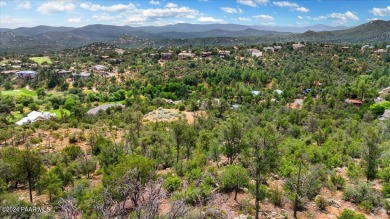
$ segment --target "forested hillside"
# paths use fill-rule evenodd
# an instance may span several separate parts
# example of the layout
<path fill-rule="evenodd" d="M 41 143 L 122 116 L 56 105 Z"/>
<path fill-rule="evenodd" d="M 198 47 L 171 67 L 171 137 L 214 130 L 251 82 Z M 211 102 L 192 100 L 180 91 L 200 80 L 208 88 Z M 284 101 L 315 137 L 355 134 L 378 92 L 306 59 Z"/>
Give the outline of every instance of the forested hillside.
<path fill-rule="evenodd" d="M 46 212 L 0 211 L 0 218 L 189 218 L 337 218 L 346 219 L 365 218 L 369 219 L 388 218 L 390 213 L 390 120 L 386 113 L 390 108 L 390 53 L 385 42 L 362 48 L 363 44 L 284 43 L 201 47 L 194 44 L 178 47 L 127 49 L 122 50 L 106 44 L 98 43 L 54 53 L 46 53 L 46 57 L 14 54 L 1 57 L 0 94 L 0 207 L 43 206 Z M 36 118 L 20 125 L 14 124 L 33 111 L 50 112 L 53 116 Z M 15 72 L 15 62 L 23 70 L 33 70 L 37 72 Z M 306 32 L 307 37 L 316 38 L 316 33 Z M 138 39 L 128 36 L 120 42 Z M 252 51 L 263 51 L 257 58 Z"/>

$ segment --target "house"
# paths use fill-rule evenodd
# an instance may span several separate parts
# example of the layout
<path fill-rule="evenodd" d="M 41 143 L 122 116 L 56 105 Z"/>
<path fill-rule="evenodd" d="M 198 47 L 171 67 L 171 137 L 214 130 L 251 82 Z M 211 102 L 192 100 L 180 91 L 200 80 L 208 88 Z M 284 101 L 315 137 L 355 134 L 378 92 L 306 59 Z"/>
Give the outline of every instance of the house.
<path fill-rule="evenodd" d="M 363 51 L 367 49 L 373 49 L 374 47 L 375 46 L 365 45 L 361 47 L 362 52 Z"/>
<path fill-rule="evenodd" d="M 381 94 L 389 94 L 390 92 L 390 87 L 388 87 L 383 89 L 378 93 Z"/>
<path fill-rule="evenodd" d="M 274 47 L 274 51 L 278 51 L 282 50 L 282 46 L 274 46 L 273 49 Z"/>
<path fill-rule="evenodd" d="M 181 59 L 193 58 L 194 56 L 194 54 L 190 51 L 184 51 L 178 54 L 178 58 Z"/>
<path fill-rule="evenodd" d="M 107 68 L 103 65 L 95 65 L 94 67 L 93 65 L 93 70 L 99 71 L 103 71 Z"/>
<path fill-rule="evenodd" d="M 229 55 L 230 55 L 230 51 L 226 51 L 218 50 L 218 55 L 220 58 L 224 58 Z"/>
<path fill-rule="evenodd" d="M 257 49 L 248 49 L 248 52 L 252 55 L 250 56 L 258 57 L 262 57 L 263 53 Z"/>
<path fill-rule="evenodd" d="M 259 95 L 260 93 L 260 91 L 254 90 L 250 92 L 252 93 L 251 94 L 255 96 Z"/>
<path fill-rule="evenodd" d="M 388 120 L 390 117 L 390 110 L 385 110 L 383 114 L 383 115 L 380 116 L 379 120 L 384 121 L 384 120 Z"/>
<path fill-rule="evenodd" d="M 106 60 L 107 59 L 111 57 L 107 56 L 101 56 L 101 58 Z"/>
<path fill-rule="evenodd" d="M 201 57 L 206 58 L 211 56 L 212 54 L 212 52 L 201 52 Z"/>
<path fill-rule="evenodd" d="M 16 76 L 19 78 L 29 79 L 33 79 L 37 76 L 37 72 L 35 71 L 28 70 L 26 71 L 20 71 L 16 72 Z"/>
<path fill-rule="evenodd" d="M 17 64 L 17 65 L 22 63 L 22 61 L 20 60 L 11 60 L 10 62 L 13 64 Z"/>
<path fill-rule="evenodd" d="M 387 45 L 386 48 L 386 50 L 389 50 L 390 49 L 390 45 Z"/>
<path fill-rule="evenodd" d="M 292 45 L 294 50 L 300 49 L 306 46 L 300 43 L 297 44 L 294 44 Z"/>
<path fill-rule="evenodd" d="M 294 102 L 292 103 L 288 103 L 287 106 L 288 108 L 293 109 L 302 109 L 303 105 L 303 99 L 294 99 Z"/>
<path fill-rule="evenodd" d="M 265 47 L 262 49 L 266 52 L 274 52 L 274 48 L 272 47 Z"/>
<path fill-rule="evenodd" d="M 11 77 L 15 76 L 15 75 L 17 71 L 15 70 L 9 70 L 7 71 L 0 71 L 0 75 L 7 77 Z"/>
<path fill-rule="evenodd" d="M 119 107 L 124 108 L 127 106 L 120 104 L 103 104 L 105 105 L 101 105 L 93 108 L 87 111 L 87 114 L 90 115 L 96 115 L 100 110 L 105 111 L 109 108 L 114 107 Z"/>
<path fill-rule="evenodd" d="M 90 78 L 91 74 L 88 72 L 82 72 L 78 74 L 77 73 L 73 73 L 72 76 L 74 79 L 86 79 Z"/>
<path fill-rule="evenodd" d="M 99 74 L 103 77 L 104 77 L 108 78 L 113 76 L 113 74 L 108 72 L 103 72 Z"/>
<path fill-rule="evenodd" d="M 375 51 L 374 52 L 374 53 L 381 54 L 381 53 L 385 53 L 387 51 L 384 49 L 379 49 Z"/>
<path fill-rule="evenodd" d="M 35 122 L 36 121 L 40 121 L 47 120 L 56 116 L 54 113 L 46 112 L 41 112 L 33 111 L 28 114 L 28 115 L 17 122 L 15 123 L 20 126 Z"/>
<path fill-rule="evenodd" d="M 161 58 L 165 60 L 169 60 L 172 59 L 173 55 L 173 52 L 172 51 L 168 51 L 170 52 L 161 53 Z"/>
<path fill-rule="evenodd" d="M 384 99 L 380 97 L 376 97 L 375 99 L 374 97 L 374 102 L 377 103 L 381 103 L 385 101 Z"/>
<path fill-rule="evenodd" d="M 273 91 L 280 95 L 281 93 L 282 95 L 282 90 L 277 89 Z"/>
<path fill-rule="evenodd" d="M 61 70 L 56 70 L 56 72 L 57 76 L 62 77 L 66 77 L 70 75 L 71 73 L 71 71 Z"/>
<path fill-rule="evenodd" d="M 122 49 L 115 49 L 115 52 L 120 55 L 122 55 L 125 51 Z"/>
<path fill-rule="evenodd" d="M 356 106 L 362 106 L 360 105 L 364 102 L 363 101 L 358 99 L 354 99 L 348 98 L 350 99 L 346 99 L 345 102 L 345 103 L 350 104 L 352 104 Z"/>

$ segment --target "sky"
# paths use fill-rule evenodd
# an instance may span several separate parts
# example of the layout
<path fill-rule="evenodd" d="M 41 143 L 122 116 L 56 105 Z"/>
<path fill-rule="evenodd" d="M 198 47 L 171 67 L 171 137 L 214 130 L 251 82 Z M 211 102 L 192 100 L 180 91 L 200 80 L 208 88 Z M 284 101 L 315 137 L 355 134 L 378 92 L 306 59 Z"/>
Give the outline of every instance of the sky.
<path fill-rule="evenodd" d="M 102 24 L 138 26 L 159 26 L 180 23 L 206 24 L 211 23 L 230 23 L 248 25 L 291 26 L 306 26 L 318 24 L 323 24 L 333 26 L 355 26 L 373 20 L 390 20 L 390 0 L 294 0 L 290 1 L 274 0 L 138 0 L 134 1 L 122 0 L 0 0 L 0 28 L 6 28 L 29 27 L 41 25 L 78 27 L 93 24 Z"/>

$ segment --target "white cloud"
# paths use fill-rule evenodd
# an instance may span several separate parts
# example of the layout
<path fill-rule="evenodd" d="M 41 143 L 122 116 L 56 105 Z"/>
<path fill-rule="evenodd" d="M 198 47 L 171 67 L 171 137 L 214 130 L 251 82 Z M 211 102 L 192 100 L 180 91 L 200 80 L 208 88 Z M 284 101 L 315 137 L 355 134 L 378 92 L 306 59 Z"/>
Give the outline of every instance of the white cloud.
<path fill-rule="evenodd" d="M 72 11 L 75 9 L 75 5 L 73 3 L 65 1 L 50 1 L 40 5 L 37 9 L 37 11 L 43 14 L 49 14 L 67 11 Z"/>
<path fill-rule="evenodd" d="M 81 18 L 75 18 L 77 17 L 73 18 L 69 18 L 67 21 L 70 23 L 77 23 L 81 22 Z"/>
<path fill-rule="evenodd" d="M 296 11 L 305 13 L 310 11 L 310 10 L 304 7 L 301 7 L 299 4 L 286 1 L 281 1 L 279 2 L 273 2 L 273 5 L 280 7 L 284 7 L 289 8 L 293 11 Z"/>
<path fill-rule="evenodd" d="M 16 5 L 17 5 L 16 9 L 27 9 L 25 10 L 31 9 L 31 6 L 30 1 L 17 1 Z"/>
<path fill-rule="evenodd" d="M 197 19 L 198 22 L 205 23 L 224 23 L 226 22 L 220 19 L 218 19 L 211 17 L 201 17 Z"/>
<path fill-rule="evenodd" d="M 0 26 L 3 28 L 7 28 L 24 27 L 28 27 L 35 26 L 35 25 L 32 20 L 33 19 L 26 19 L 14 17 L 8 16 L 0 16 Z"/>
<path fill-rule="evenodd" d="M 127 5 L 120 4 L 109 6 L 103 6 L 96 4 L 87 3 L 84 3 L 80 4 L 80 7 L 87 10 L 94 11 L 114 12 L 115 12 L 128 10 L 134 8 L 136 7 L 132 4 L 131 3 Z"/>
<path fill-rule="evenodd" d="M 365 20 L 369 21 L 372 21 L 381 20 L 378 18 L 370 18 Z"/>
<path fill-rule="evenodd" d="M 6 6 L 6 2 L 2 1 L 0 1 L 0 7 Z"/>
<path fill-rule="evenodd" d="M 283 1 L 281 2 L 273 2 L 274 5 L 280 7 L 291 7 L 289 8 L 293 7 L 295 8 L 299 7 L 299 5 L 295 3 L 292 3 L 287 1 Z"/>
<path fill-rule="evenodd" d="M 111 16 L 107 14 L 102 14 L 104 15 L 96 15 L 92 16 L 93 19 L 99 22 L 109 22 L 118 21 L 121 17 L 117 15 L 115 16 Z"/>
<path fill-rule="evenodd" d="M 296 11 L 305 13 L 310 11 L 310 10 L 304 7 L 299 7 L 294 9 L 292 9 Z"/>
<path fill-rule="evenodd" d="M 237 0 L 237 3 L 248 6 L 253 7 L 257 7 L 259 5 L 264 5 L 270 1 L 268 0 Z"/>
<path fill-rule="evenodd" d="M 171 23 L 179 18 L 194 19 L 201 14 L 199 11 L 192 9 L 188 7 L 180 7 L 173 3 L 169 3 L 162 8 L 157 8 L 139 9 L 136 5 L 130 4 L 125 7 L 116 5 L 116 7 L 111 6 L 91 5 L 84 5 L 83 8 L 94 11 L 101 11 L 106 12 L 100 15 L 95 15 L 91 18 L 96 21 L 101 22 L 114 23 L 122 25 L 143 25 L 147 23 L 151 24 L 158 23 Z M 115 15 L 109 13 L 114 11 L 119 10 Z"/>
<path fill-rule="evenodd" d="M 349 11 L 348 11 L 344 13 L 332 13 L 324 16 L 320 16 L 312 19 L 317 20 L 323 20 L 328 19 L 333 20 L 334 24 L 343 24 L 349 21 L 350 20 L 356 21 L 360 18 L 353 13 Z"/>
<path fill-rule="evenodd" d="M 301 19 L 305 19 L 301 16 L 298 16 L 297 18 L 303 20 Z"/>
<path fill-rule="evenodd" d="M 177 8 L 178 6 L 178 5 L 173 3 L 169 3 L 165 5 L 165 8 Z"/>
<path fill-rule="evenodd" d="M 390 16 L 390 6 L 388 6 L 384 8 L 374 8 L 369 12 L 377 16 L 382 16 L 380 17 L 386 16 Z"/>
<path fill-rule="evenodd" d="M 275 18 L 269 15 L 256 15 L 252 17 L 260 21 L 273 21 L 274 19 Z"/>
<path fill-rule="evenodd" d="M 225 7 L 221 7 L 220 9 L 225 12 L 231 14 L 241 14 L 243 13 L 242 9 L 239 8 L 235 9 L 237 8 Z"/>
<path fill-rule="evenodd" d="M 159 1 L 151 0 L 149 3 L 149 4 L 154 5 L 158 5 L 161 3 Z"/>
<path fill-rule="evenodd" d="M 241 21 L 251 21 L 251 19 L 246 17 L 240 17 L 236 20 Z"/>

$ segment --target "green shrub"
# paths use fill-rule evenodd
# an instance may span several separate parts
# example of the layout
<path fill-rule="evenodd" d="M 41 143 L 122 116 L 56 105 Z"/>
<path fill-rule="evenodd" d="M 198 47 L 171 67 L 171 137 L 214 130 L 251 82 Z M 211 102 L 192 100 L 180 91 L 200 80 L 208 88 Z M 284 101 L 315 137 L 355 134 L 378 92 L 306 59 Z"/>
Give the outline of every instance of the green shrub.
<path fill-rule="evenodd" d="M 342 213 L 338 219 L 366 219 L 366 217 L 364 215 L 358 214 L 351 210 L 347 209 L 345 209 Z"/>
<path fill-rule="evenodd" d="M 78 139 L 77 141 L 77 136 L 74 134 L 70 134 L 72 135 L 69 135 L 68 139 L 69 137 L 69 143 L 74 144 L 72 143 L 77 143 Z"/>
<path fill-rule="evenodd" d="M 331 176 L 331 181 L 334 186 L 339 190 L 344 188 L 345 184 L 345 180 L 342 176 L 337 174 L 336 176 L 336 174 Z"/>
<path fill-rule="evenodd" d="M 164 184 L 164 188 L 168 190 L 170 192 L 172 192 L 177 191 L 180 187 L 181 183 L 181 179 L 179 177 L 175 176 L 170 176 L 165 180 Z"/>
<path fill-rule="evenodd" d="M 383 185 L 382 191 L 385 198 L 390 198 L 390 183 L 385 183 L 387 184 Z"/>
<path fill-rule="evenodd" d="M 387 167 L 383 169 L 379 174 L 380 177 L 384 182 L 389 183 L 390 181 L 390 167 Z"/>
<path fill-rule="evenodd" d="M 322 196 L 318 195 L 317 197 L 316 195 L 315 201 L 316 205 L 319 209 L 323 211 L 324 210 L 325 210 L 328 205 L 328 203 L 326 199 Z"/>
<path fill-rule="evenodd" d="M 374 206 L 372 202 L 370 201 L 364 200 L 366 201 L 362 201 L 359 205 L 358 208 L 359 206 L 359 210 L 360 209 L 366 212 L 366 213 L 370 213 L 374 208 Z"/>
<path fill-rule="evenodd" d="M 282 207 L 283 203 L 283 190 L 282 190 L 278 188 L 280 187 L 276 186 L 270 190 L 269 194 L 270 198 L 269 196 L 271 203 L 275 206 Z"/>

